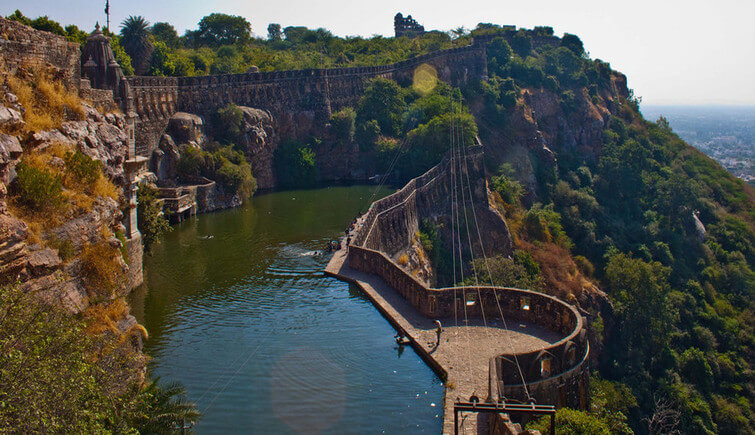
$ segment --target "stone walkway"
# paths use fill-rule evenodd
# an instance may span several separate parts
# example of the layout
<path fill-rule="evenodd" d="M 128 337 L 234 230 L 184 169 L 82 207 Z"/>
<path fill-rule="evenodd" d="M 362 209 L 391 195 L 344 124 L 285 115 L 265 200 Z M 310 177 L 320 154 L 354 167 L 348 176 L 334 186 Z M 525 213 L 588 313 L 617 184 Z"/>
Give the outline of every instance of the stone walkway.
<path fill-rule="evenodd" d="M 474 394 L 484 401 L 489 397 L 488 386 L 489 361 L 492 357 L 504 353 L 529 351 L 544 347 L 559 340 L 559 336 L 543 328 L 528 324 L 509 324 L 509 329 L 503 329 L 499 319 L 488 319 L 488 326 L 484 326 L 481 320 L 470 321 L 468 326 L 463 326 L 463 313 L 459 314 L 458 322 L 453 318 L 439 319 L 443 326 L 440 344 L 436 347 L 435 319 L 426 318 L 407 302 L 404 298 L 377 276 L 350 269 L 345 263 L 347 250 L 343 249 L 336 252 L 325 270 L 325 274 L 356 284 L 361 288 L 379 310 L 399 332 L 409 337 L 413 348 L 441 378 L 446 380 L 446 390 L 444 400 L 444 413 L 443 434 L 454 434 L 454 420 L 453 405 L 457 400 L 466 401 Z M 461 425 L 459 433 L 472 434 L 488 434 L 487 419 L 478 422 L 476 413 L 460 414 Z"/>

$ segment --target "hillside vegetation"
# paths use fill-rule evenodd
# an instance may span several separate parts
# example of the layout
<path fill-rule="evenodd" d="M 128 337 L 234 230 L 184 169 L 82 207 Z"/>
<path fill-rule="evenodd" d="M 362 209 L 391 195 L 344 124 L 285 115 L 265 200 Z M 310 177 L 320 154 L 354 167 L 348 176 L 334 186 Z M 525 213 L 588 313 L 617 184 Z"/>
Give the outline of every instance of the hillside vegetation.
<path fill-rule="evenodd" d="M 196 420 L 199 416 L 194 405 L 184 401 L 181 386 L 160 384 L 145 377 L 146 356 L 140 350 L 147 333 L 130 314 L 124 297 L 129 259 L 121 220 L 122 188 L 114 174 L 122 173 L 122 160 L 109 167 L 107 148 L 102 142 L 102 130 L 111 133 L 114 146 L 122 146 L 127 135 L 117 125 L 123 125 L 121 114 L 104 116 L 83 101 L 45 68 L 23 66 L 12 74 L 3 69 L 4 83 L 0 84 L 0 108 L 20 115 L 12 123 L 5 119 L 0 128 L 2 166 L 0 174 L 0 356 L 0 433 L 169 433 L 180 419 Z M 71 138 L 84 129 L 89 135 L 85 147 Z"/>
<path fill-rule="evenodd" d="M 338 38 L 327 31 L 269 25 L 267 39 L 251 37 L 250 25 L 244 18 L 215 14 L 203 18 L 197 29 L 179 37 L 168 23 L 135 22 L 120 38 L 127 50 L 117 51 L 120 63 L 128 50 L 146 73 L 156 75 L 188 75 L 246 72 L 252 65 L 264 70 L 386 64 L 438 49 L 468 44 L 470 36 L 493 35 L 487 51 L 489 78 L 455 90 L 442 83 L 426 93 L 381 78 L 370 82 L 358 105 L 335 113 L 330 121 L 331 137 L 282 144 L 276 156 L 283 186 L 308 187 L 317 182 L 318 150 L 340 143 L 354 144 L 377 171 L 394 170 L 403 181 L 431 167 L 447 150 L 450 124 L 462 126 L 469 144 L 478 133 L 485 148 L 494 202 L 509 222 L 516 249 L 513 258 L 494 257 L 491 279 L 503 285 L 526 286 L 550 292 L 590 310 L 591 344 L 596 361 L 590 411 L 559 410 L 557 419 L 561 433 L 753 433 L 753 305 L 755 246 L 755 192 L 707 157 L 681 140 L 663 119 L 645 121 L 639 111 L 639 98 L 626 88 L 626 78 L 603 61 L 590 59 L 578 37 L 568 34 L 551 44 L 535 44 L 537 37 L 553 35 L 549 27 L 515 31 L 486 23 L 469 32 L 432 32 L 416 38 Z M 608 297 L 605 305 L 590 299 L 599 289 Z M 75 29 L 60 29 L 70 38 L 77 38 Z M 424 229 L 428 241 L 433 229 Z"/>

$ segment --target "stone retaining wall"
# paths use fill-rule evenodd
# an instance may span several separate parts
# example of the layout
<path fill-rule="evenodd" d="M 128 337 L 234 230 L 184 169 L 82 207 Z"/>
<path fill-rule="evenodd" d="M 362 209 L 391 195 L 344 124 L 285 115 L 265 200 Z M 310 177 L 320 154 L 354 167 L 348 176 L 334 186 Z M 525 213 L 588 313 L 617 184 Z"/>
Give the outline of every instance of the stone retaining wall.
<path fill-rule="evenodd" d="M 505 319 L 509 325 L 522 323 L 540 326 L 563 337 L 558 341 L 531 352 L 498 355 L 491 363 L 491 390 L 496 397 L 525 402 L 528 398 L 522 386 L 522 376 L 528 385 L 530 395 L 538 402 L 585 409 L 588 402 L 589 369 L 588 364 L 589 347 L 586 335 L 586 321 L 574 307 L 552 296 L 529 290 L 486 286 L 443 288 L 430 288 L 391 259 L 396 253 L 408 246 L 421 217 L 434 213 L 447 213 L 450 205 L 450 167 L 455 161 L 447 157 L 423 175 L 412 180 L 399 191 L 372 204 L 348 249 L 348 266 L 353 269 L 378 276 L 427 318 L 449 318 L 462 311 L 470 318 Z M 470 180 L 484 180 L 484 172 L 470 175 Z M 481 152 L 466 157 L 481 162 Z M 474 201 L 487 201 L 487 194 L 478 195 Z"/>
<path fill-rule="evenodd" d="M 55 70 L 56 78 L 60 79 L 70 88 L 78 88 L 81 75 L 79 44 L 71 42 L 60 36 L 47 32 L 39 31 L 17 22 L 0 17 L 0 60 L 7 71 L 12 74 L 20 67 L 51 67 Z"/>
<path fill-rule="evenodd" d="M 149 157 L 156 147 L 170 117 L 178 110 L 205 116 L 230 103 L 269 111 L 279 123 L 280 135 L 285 138 L 303 138 L 320 135 L 332 112 L 347 106 L 354 106 L 363 93 L 367 79 L 378 77 L 390 78 L 404 85 L 411 84 L 414 71 L 419 65 L 428 64 L 436 69 L 439 79 L 456 86 L 462 85 L 473 79 L 487 77 L 487 63 L 484 45 L 474 44 L 469 46 L 434 52 L 401 62 L 384 66 L 261 72 L 193 77 L 126 77 L 128 91 L 133 99 L 133 106 L 138 118 L 136 133 L 139 155 Z"/>

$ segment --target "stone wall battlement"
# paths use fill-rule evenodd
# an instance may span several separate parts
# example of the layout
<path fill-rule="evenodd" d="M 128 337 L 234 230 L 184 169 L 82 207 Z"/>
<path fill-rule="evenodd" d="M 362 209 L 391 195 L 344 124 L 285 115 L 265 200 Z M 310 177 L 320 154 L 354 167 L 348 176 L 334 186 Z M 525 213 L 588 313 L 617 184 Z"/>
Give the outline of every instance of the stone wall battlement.
<path fill-rule="evenodd" d="M 0 17 L 0 66 L 10 73 L 14 73 L 19 67 L 52 67 L 55 71 L 57 78 L 62 80 L 68 86 L 72 88 L 78 88 L 81 76 L 79 44 L 67 41 L 64 37 L 47 32 L 39 31 L 17 22 Z"/>
<path fill-rule="evenodd" d="M 488 74 L 484 46 L 472 44 L 468 46 L 438 51 L 393 64 L 370 67 L 292 70 L 288 71 L 255 72 L 195 77 L 124 77 L 128 85 L 119 90 L 121 101 L 133 101 L 133 110 L 137 114 L 136 131 L 137 153 L 148 158 L 156 147 L 170 117 L 179 111 L 205 116 L 230 103 L 269 111 L 275 119 L 297 119 L 303 116 L 313 121 L 309 127 L 302 127 L 286 133 L 287 138 L 298 139 L 319 134 L 333 111 L 356 104 L 363 93 L 367 79 L 378 77 L 390 78 L 404 85 L 411 84 L 414 72 L 419 65 L 427 64 L 436 69 L 439 79 L 457 86 L 466 83 L 473 78 L 484 78 Z"/>

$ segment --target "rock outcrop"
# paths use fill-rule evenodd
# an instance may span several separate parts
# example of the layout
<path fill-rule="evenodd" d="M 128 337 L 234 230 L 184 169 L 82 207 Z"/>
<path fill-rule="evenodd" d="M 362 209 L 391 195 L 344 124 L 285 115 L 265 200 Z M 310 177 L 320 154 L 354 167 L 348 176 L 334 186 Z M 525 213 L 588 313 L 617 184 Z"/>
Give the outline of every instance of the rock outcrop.
<path fill-rule="evenodd" d="M 247 157 L 251 164 L 253 174 L 257 181 L 258 188 L 269 189 L 275 187 L 276 181 L 273 172 L 273 164 L 274 152 L 278 145 L 278 136 L 272 115 L 268 111 L 242 106 L 241 108 L 244 118 L 244 122 L 241 145 L 246 151 Z"/>

